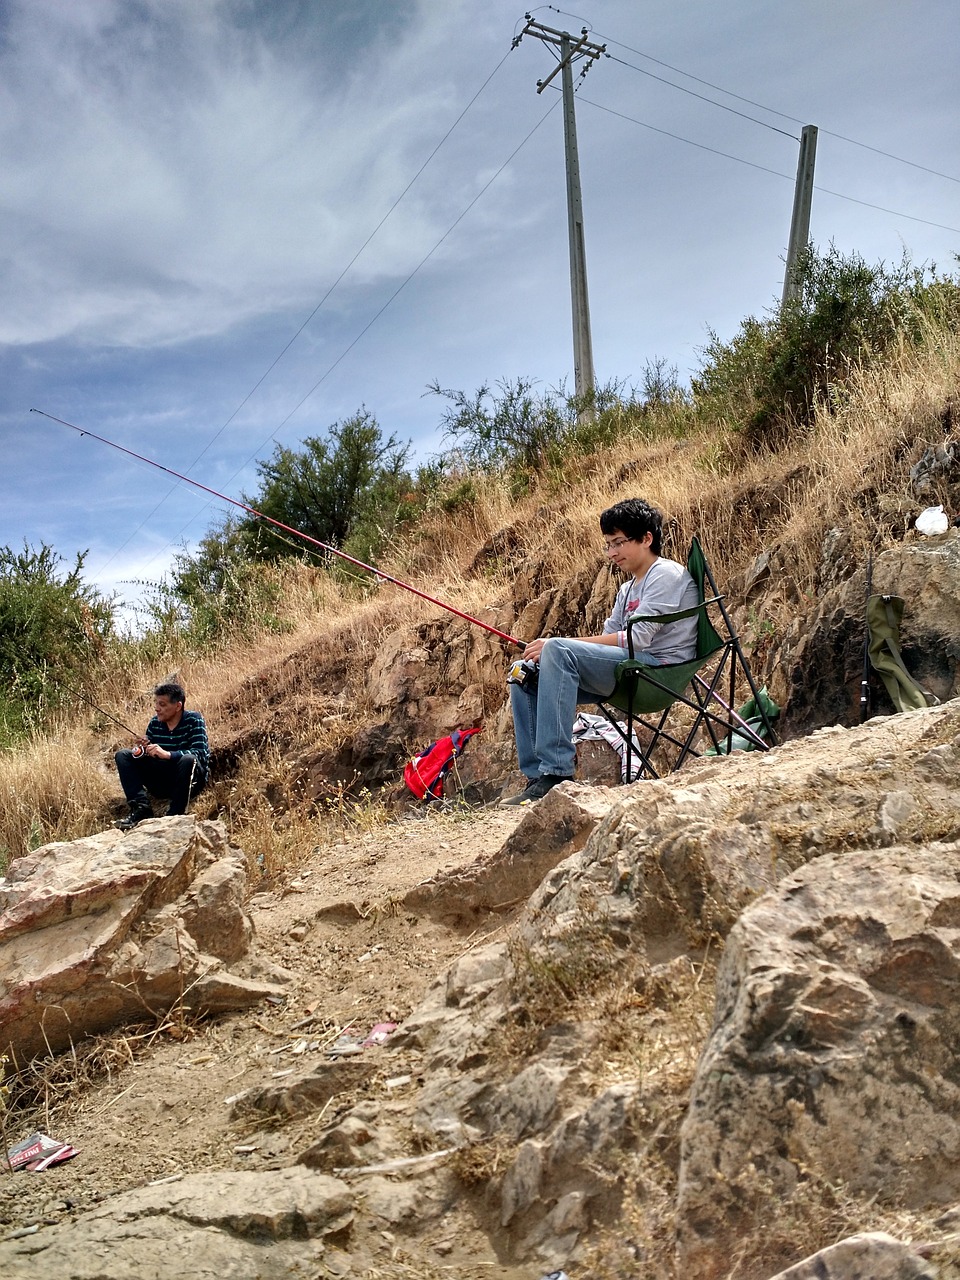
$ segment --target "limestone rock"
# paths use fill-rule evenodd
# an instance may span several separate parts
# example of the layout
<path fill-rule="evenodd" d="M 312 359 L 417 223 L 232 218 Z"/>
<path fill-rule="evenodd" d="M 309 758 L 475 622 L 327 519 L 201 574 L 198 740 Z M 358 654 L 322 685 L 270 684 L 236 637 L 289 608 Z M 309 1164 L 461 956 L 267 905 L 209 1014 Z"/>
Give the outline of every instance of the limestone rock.
<path fill-rule="evenodd" d="M 523 903 L 552 868 L 583 847 L 593 829 L 610 808 L 612 793 L 607 789 L 568 783 L 554 789 L 539 803 L 524 812 L 523 818 L 495 855 L 484 862 L 450 875 L 439 875 L 417 886 L 404 897 L 403 905 L 409 910 L 426 914 L 452 925 L 470 922 L 480 913 L 514 909 Z"/>
<path fill-rule="evenodd" d="M 865 1233 L 850 1237 L 813 1255 L 787 1270 L 777 1274 L 770 1280 L 937 1280 L 938 1272 L 930 1267 L 908 1246 L 884 1233 Z"/>
<path fill-rule="evenodd" d="M 325 1131 L 322 1137 L 303 1152 L 298 1158 L 298 1162 L 312 1168 L 331 1171 L 372 1164 L 382 1158 L 382 1151 L 375 1128 L 365 1118 L 354 1111 L 338 1123 Z"/>
<path fill-rule="evenodd" d="M 51 844 L 13 862 L 0 885 L 0 970 L 6 979 L 0 998 L 0 1052 L 9 1051 L 20 1063 L 119 1025 L 158 1016 L 180 1001 L 188 1008 L 210 1012 L 244 1007 L 283 988 L 224 970 L 246 958 L 254 931 L 242 904 L 247 880 L 243 853 L 228 843 L 222 824 L 185 817 L 148 820 L 126 834 L 114 829 L 72 842 Z"/>
<path fill-rule="evenodd" d="M 726 759 L 698 761 L 680 778 L 638 782 L 608 793 L 607 812 L 582 850 L 548 873 L 532 896 L 521 926 L 526 944 L 539 947 L 562 939 L 580 920 L 585 899 L 603 919 L 609 937 L 631 957 L 641 951 L 655 964 L 715 932 L 725 936 L 743 910 L 786 875 L 823 854 L 838 849 L 877 849 L 899 842 L 923 842 L 955 834 L 960 827 L 960 700 L 941 707 L 875 719 L 856 729 L 829 728 L 765 754 L 742 753 Z M 513 835 L 519 844 L 524 824 Z"/>
<path fill-rule="evenodd" d="M 35 1235 L 0 1244 L 0 1273 L 9 1276 L 42 1274 L 52 1280 L 167 1280 L 173 1274 L 216 1280 L 226 1276 L 257 1276 L 264 1280 L 284 1280 L 313 1259 L 316 1275 L 324 1239 L 348 1232 L 354 1216 L 354 1193 L 341 1181 L 298 1167 L 272 1171 L 191 1174 L 176 1182 L 140 1188 L 120 1194 L 75 1222 L 45 1228 Z"/>
<path fill-rule="evenodd" d="M 724 1275 L 722 1259 L 744 1224 L 781 1210 L 801 1180 L 812 1174 L 860 1193 L 917 1207 L 952 1203 L 960 1193 L 960 945 L 960 842 L 825 855 L 789 877 L 745 912 L 728 939 L 719 971 L 715 1028 L 700 1060 L 682 1133 L 679 1192 L 679 1247 L 683 1274 L 703 1278 Z"/>

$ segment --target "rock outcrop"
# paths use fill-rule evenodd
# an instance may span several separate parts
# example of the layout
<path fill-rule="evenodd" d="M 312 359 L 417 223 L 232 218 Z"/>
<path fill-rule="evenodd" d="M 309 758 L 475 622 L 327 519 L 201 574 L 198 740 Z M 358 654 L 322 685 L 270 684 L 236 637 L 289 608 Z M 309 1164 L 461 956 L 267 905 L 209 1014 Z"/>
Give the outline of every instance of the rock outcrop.
<path fill-rule="evenodd" d="M 198 1277 L 256 1276 L 264 1280 L 280 1280 L 297 1275 L 342 1274 L 323 1267 L 331 1246 L 346 1241 L 354 1215 L 354 1195 L 342 1181 L 298 1167 L 258 1173 L 232 1172 L 197 1174 L 125 1192 L 80 1220 L 0 1244 L 0 1271 L 7 1276 L 43 1275 L 50 1280 L 165 1280 L 174 1275 Z"/>
<path fill-rule="evenodd" d="M 791 876 L 744 913 L 729 935 L 718 975 L 716 1025 L 700 1061 L 683 1130 L 678 1200 L 681 1268 L 686 1276 L 720 1277 L 744 1227 L 784 1209 L 803 1181 L 816 1180 L 910 1208 L 952 1204 L 960 1195 L 960 842 L 824 855 Z"/>
<path fill-rule="evenodd" d="M 849 550 L 850 535 L 838 530 L 824 545 L 816 610 L 800 610 L 784 635 L 768 648 L 768 676 L 775 697 L 784 705 L 782 727 L 791 738 L 829 724 L 853 725 L 858 718 L 863 659 L 864 613 L 867 578 L 866 566 L 855 563 Z M 901 596 L 905 603 L 900 645 L 906 667 L 917 681 L 943 701 L 960 695 L 960 529 L 952 528 L 942 535 L 924 537 L 914 534 L 879 554 L 872 563 L 871 592 Z M 764 555 L 765 577 L 789 584 L 790 568 L 773 548 Z M 893 707 L 877 676 L 870 675 L 874 707 L 885 714 Z M 758 564 L 755 570 L 759 600 L 765 579 Z"/>
<path fill-rule="evenodd" d="M 679 1144 L 679 1118 L 652 1125 L 664 1088 L 655 1075 L 605 1076 L 594 1052 L 610 1029 L 564 1016 L 570 993 L 602 972 L 650 1008 L 651 1029 L 693 988 L 706 951 L 734 931 L 721 985 L 716 1049 L 707 1050 L 684 1135 L 681 1190 L 674 1205 L 684 1280 L 728 1274 L 734 1233 L 749 1220 L 736 1218 L 737 1195 L 765 1188 L 782 1210 L 812 1162 L 880 1202 L 903 1191 L 914 1208 L 940 1206 L 960 1197 L 959 1050 L 955 992 L 960 982 L 960 795 L 954 785 L 960 763 L 960 704 L 872 721 L 858 730 L 829 729 L 770 753 L 698 764 L 682 777 L 622 789 L 581 850 L 546 873 L 511 942 L 473 951 L 441 978 L 391 1042 L 396 1051 L 416 1055 L 419 1090 L 411 1124 L 423 1149 L 494 1143 L 501 1149 L 497 1174 L 484 1180 L 484 1210 L 497 1214 L 505 1255 L 568 1268 L 588 1227 L 618 1221 L 623 1211 L 622 1161 Z M 549 823 L 551 807 L 567 804 L 561 787 L 524 819 L 509 839 L 516 849 Z M 502 1053 L 503 1027 L 536 1017 L 521 1058 Z M 390 1130 L 365 1113 L 356 1117 L 377 1156 L 392 1156 Z M 525 1010 L 523 984 L 532 976 L 554 992 L 553 1006 Z M 742 1035 L 725 1028 L 728 1005 L 744 1012 Z"/>
<path fill-rule="evenodd" d="M 253 929 L 242 903 L 248 877 L 242 852 L 228 843 L 222 824 L 185 817 L 148 820 L 126 834 L 113 829 L 73 842 L 48 845 L 13 862 L 0 885 L 0 1050 L 21 1064 L 120 1025 L 154 1019 L 179 1003 L 186 1009 L 212 1013 L 241 1008 L 270 995 L 283 995 L 282 973 L 269 966 L 258 966 L 250 953 Z"/>

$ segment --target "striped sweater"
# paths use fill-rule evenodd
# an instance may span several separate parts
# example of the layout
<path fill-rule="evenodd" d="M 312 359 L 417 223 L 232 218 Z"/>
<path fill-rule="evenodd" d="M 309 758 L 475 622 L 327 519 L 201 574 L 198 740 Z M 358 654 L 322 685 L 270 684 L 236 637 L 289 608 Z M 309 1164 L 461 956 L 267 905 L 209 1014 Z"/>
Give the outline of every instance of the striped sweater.
<path fill-rule="evenodd" d="M 198 770 L 206 777 L 209 767 L 209 747 L 205 723 L 202 715 L 198 712 L 184 710 L 180 720 L 174 729 L 169 729 L 155 715 L 149 722 L 146 732 L 147 739 L 170 753 L 173 759 L 178 759 L 183 753 L 190 752 L 196 757 Z"/>

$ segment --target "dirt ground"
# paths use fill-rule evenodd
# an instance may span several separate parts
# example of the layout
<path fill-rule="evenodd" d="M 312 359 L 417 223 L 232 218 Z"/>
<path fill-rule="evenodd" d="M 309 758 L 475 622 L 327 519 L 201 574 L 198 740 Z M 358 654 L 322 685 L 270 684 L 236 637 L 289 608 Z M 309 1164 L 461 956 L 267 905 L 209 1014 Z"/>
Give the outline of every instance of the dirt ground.
<path fill-rule="evenodd" d="M 28 1115 L 9 1115 L 7 1140 L 11 1145 L 37 1128 L 80 1149 L 77 1158 L 41 1173 L 0 1174 L 0 1240 L 23 1228 L 65 1221 L 117 1193 L 157 1180 L 209 1169 L 272 1169 L 292 1164 L 332 1117 L 322 1112 L 282 1124 L 233 1120 L 228 1100 L 254 1086 L 270 1085 L 324 1057 L 326 1048 L 349 1028 L 365 1035 L 378 1023 L 401 1022 L 454 957 L 503 935 L 510 920 L 493 917 L 488 931 L 462 935 L 403 909 L 400 899 L 416 884 L 466 867 L 497 852 L 524 812 L 494 809 L 461 815 L 418 810 L 374 832 L 313 852 L 290 881 L 251 895 L 249 909 L 257 930 L 257 951 L 292 974 L 287 1000 L 206 1022 L 174 1017 L 163 1031 L 151 1028 L 98 1040 L 94 1057 L 73 1066 L 61 1058 L 58 1082 L 52 1075 L 40 1106 Z M 535 1272 L 497 1266 L 484 1239 L 458 1223 L 458 1241 L 474 1264 L 447 1272 L 457 1276 L 529 1277 Z M 380 1076 L 403 1076 L 394 1054 Z"/>

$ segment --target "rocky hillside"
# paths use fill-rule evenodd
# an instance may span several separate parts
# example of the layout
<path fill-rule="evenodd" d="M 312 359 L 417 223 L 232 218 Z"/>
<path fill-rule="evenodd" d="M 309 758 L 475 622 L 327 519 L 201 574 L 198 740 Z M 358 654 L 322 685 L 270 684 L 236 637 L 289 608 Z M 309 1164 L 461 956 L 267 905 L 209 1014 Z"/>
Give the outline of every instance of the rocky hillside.
<path fill-rule="evenodd" d="M 75 1278 L 232 1274 L 533 1280 L 560 1266 L 575 1280 L 639 1277 L 952 1277 L 960 1274 L 958 942 L 960 703 L 823 730 L 766 754 L 696 762 L 677 776 L 617 789 L 568 783 L 531 811 L 443 812 L 406 820 L 307 858 L 296 878 L 244 901 L 236 856 L 214 826 L 190 818 L 160 820 L 20 860 L 2 888 L 3 1019 L 9 1042 L 65 1007 L 76 1031 L 102 1007 L 93 979 L 136 989 L 160 1023 L 78 1041 L 80 1053 L 34 1068 L 39 1106 L 28 1122 L 80 1147 L 77 1158 L 49 1170 L 0 1178 L 3 1274 Z M 247 1010 L 198 1021 L 205 982 L 225 1007 Z M 119 934 L 107 934 L 101 885 L 113 876 Z M 81 973 L 89 999 L 68 1003 Z"/>
<path fill-rule="evenodd" d="M 875 369 L 781 448 L 750 452 L 737 436 L 658 432 L 573 461 L 522 490 L 478 486 L 464 506 L 425 517 L 388 566 L 489 625 L 518 637 L 591 630 L 604 618 L 617 585 L 597 549 L 596 514 L 614 498 L 642 491 L 670 513 L 670 554 L 681 558 L 698 532 L 757 673 L 781 707 L 780 744 L 770 753 L 689 761 L 679 773 L 619 787 L 613 754 L 585 750 L 579 776 L 529 811 L 496 809 L 515 766 L 503 680 L 508 648 L 487 631 L 381 583 L 366 598 L 325 584 L 324 605 L 303 606 L 295 630 L 192 664 L 181 674 L 211 726 L 217 780 L 186 819 L 156 819 L 123 836 L 111 826 L 119 807 L 109 727 L 51 742 L 42 803 L 33 801 L 30 752 L 6 789 L 18 851 L 0 884 L 0 1052 L 11 1058 L 0 1103 L 7 1147 L 40 1130 L 80 1151 L 45 1171 L 0 1175 L 0 1267 L 5 1275 L 97 1280 L 202 1275 L 531 1280 L 561 1268 L 573 1280 L 960 1277 L 960 909 L 959 529 L 926 538 L 914 526 L 923 507 L 960 511 L 960 452 L 952 437 L 958 361 L 931 346 L 908 367 Z M 859 724 L 867 589 L 904 598 L 903 660 L 942 705 L 899 715 L 872 674 L 868 723 Z M 424 812 L 398 782 L 406 758 L 437 735 L 477 723 L 450 807 Z M 97 782 L 64 840 L 43 844 L 36 830 L 62 834 L 78 776 Z"/>

